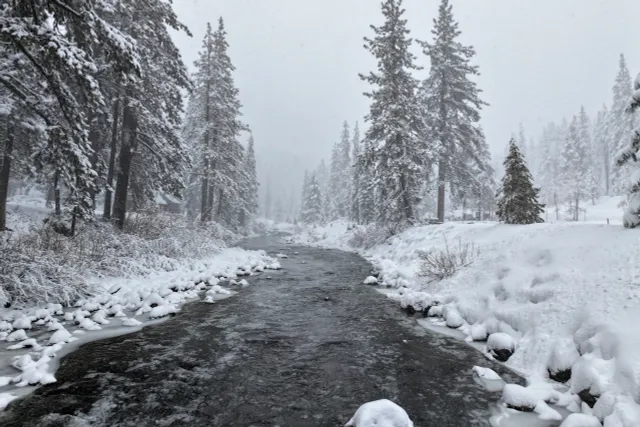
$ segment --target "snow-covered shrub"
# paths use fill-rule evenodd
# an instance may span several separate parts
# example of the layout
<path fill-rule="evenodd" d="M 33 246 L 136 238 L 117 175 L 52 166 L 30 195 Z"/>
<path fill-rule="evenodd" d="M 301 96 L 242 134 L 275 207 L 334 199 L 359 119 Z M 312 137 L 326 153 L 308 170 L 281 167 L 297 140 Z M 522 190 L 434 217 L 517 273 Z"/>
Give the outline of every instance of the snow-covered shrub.
<path fill-rule="evenodd" d="M 471 264 L 479 255 L 479 249 L 472 243 L 459 240 L 457 247 L 451 247 L 444 236 L 444 248 L 419 252 L 420 264 L 420 270 L 419 275 L 426 278 L 431 282 L 435 281 L 439 281 L 452 276 L 461 269 Z"/>
<path fill-rule="evenodd" d="M 392 236 L 396 234 L 401 230 L 373 223 L 375 224 L 371 224 L 357 227 L 353 229 L 352 236 L 348 243 L 351 247 L 368 249 L 372 247 L 383 243 Z"/>
<path fill-rule="evenodd" d="M 75 236 L 69 237 L 57 232 L 52 225 L 52 221 L 32 227 L 28 231 L 10 234 L 0 242 L 0 304 L 10 303 L 16 305 L 55 302 L 66 304 L 79 299 L 92 292 L 88 279 L 92 277 L 141 275 L 156 271 L 168 271 L 177 269 L 185 258 L 200 259 L 212 256 L 229 242 L 240 237 L 214 223 L 203 226 L 197 226 L 181 216 L 162 213 L 143 212 L 131 215 L 124 231 L 119 231 L 107 223 L 97 221 L 78 226 Z"/>

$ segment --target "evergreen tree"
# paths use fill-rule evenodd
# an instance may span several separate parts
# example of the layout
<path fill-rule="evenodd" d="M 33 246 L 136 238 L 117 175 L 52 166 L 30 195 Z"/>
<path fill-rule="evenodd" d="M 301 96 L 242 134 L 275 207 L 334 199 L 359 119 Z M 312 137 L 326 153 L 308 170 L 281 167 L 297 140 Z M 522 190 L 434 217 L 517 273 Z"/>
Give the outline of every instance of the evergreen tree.
<path fill-rule="evenodd" d="M 307 190 L 306 198 L 303 202 L 303 208 L 301 214 L 301 219 L 304 223 L 314 225 L 319 224 L 323 221 L 322 212 L 322 195 L 320 191 L 320 187 L 315 174 L 312 174 L 309 181 L 308 192 Z"/>
<path fill-rule="evenodd" d="M 590 152 L 590 147 L 581 135 L 580 122 L 576 116 L 574 116 L 569 127 L 562 153 L 562 172 L 561 179 L 566 199 L 569 203 L 569 211 L 574 221 L 578 221 L 580 212 L 580 202 L 589 196 L 591 183 L 589 178 L 590 162 L 589 154 Z"/>
<path fill-rule="evenodd" d="M 521 153 L 522 153 L 523 157 L 529 157 L 529 154 L 527 148 L 527 139 L 525 134 L 524 127 L 522 123 L 520 123 L 517 142 L 519 148 Z"/>
<path fill-rule="evenodd" d="M 439 144 L 438 175 L 438 219 L 444 222 L 446 189 L 447 183 L 455 194 L 461 185 L 474 180 L 473 173 L 487 168 L 486 159 L 480 158 L 478 154 L 483 152 L 484 139 L 481 131 L 477 125 L 480 119 L 480 110 L 485 103 L 479 97 L 480 91 L 471 77 L 479 74 L 478 67 L 469 64 L 475 53 L 472 47 L 463 45 L 457 40 L 460 35 L 458 24 L 454 19 L 449 0 L 442 0 L 439 10 L 439 16 L 434 20 L 433 43 L 421 42 L 424 52 L 430 59 L 431 67 L 429 76 L 422 85 L 423 101 L 428 112 L 431 138 Z M 469 169 L 470 163 L 474 164 L 475 168 Z"/>
<path fill-rule="evenodd" d="M 578 135 L 580 139 L 581 146 L 584 151 L 585 161 L 584 165 L 585 169 L 585 189 L 586 193 L 584 197 L 585 198 L 590 197 L 594 206 L 596 198 L 599 197 L 600 183 L 597 172 L 595 168 L 595 159 L 596 154 L 594 150 L 594 146 L 592 136 L 592 127 L 590 119 L 585 110 L 584 106 L 582 106 L 578 117 Z"/>
<path fill-rule="evenodd" d="M 611 163 L 610 151 L 608 146 L 609 122 L 609 113 L 606 105 L 603 105 L 602 109 L 598 112 L 593 131 L 594 168 L 601 182 L 600 189 L 604 191 L 604 194 L 609 195 L 610 189 L 610 179 L 611 175 L 610 171 Z"/>
<path fill-rule="evenodd" d="M 93 195 L 96 191 L 95 149 L 89 130 L 96 115 L 102 112 L 105 104 L 104 87 L 98 76 L 98 70 L 113 69 L 124 79 L 135 79 L 140 70 L 138 56 L 133 41 L 100 16 L 113 8 L 108 3 L 83 0 L 68 2 L 42 0 L 3 2 L 0 9 L 0 98 L 11 124 L 4 127 L 3 164 L 0 180 L 0 231 L 4 229 L 4 215 L 11 162 L 7 161 L 20 151 L 29 155 L 30 169 L 41 177 L 54 175 L 57 189 L 63 184 L 67 190 L 66 204 L 68 212 L 72 214 L 72 233 L 76 218 L 93 218 Z M 56 191 L 56 212 L 60 213 L 60 192 Z M 32 133 L 29 138 L 20 140 L 25 131 Z M 35 132 L 28 131 L 28 127 L 43 130 Z M 29 146 L 17 146 L 18 141 Z M 102 56 L 102 52 L 109 52 L 109 56 Z"/>
<path fill-rule="evenodd" d="M 192 124 L 189 134 L 194 140 L 193 144 L 199 147 L 199 151 L 197 168 L 200 172 L 201 180 L 200 188 L 201 220 L 205 222 L 215 219 L 230 227 L 241 227 L 242 219 L 252 215 L 243 197 L 247 186 L 251 186 L 251 178 L 246 176 L 244 149 L 238 140 L 240 133 L 248 128 L 240 121 L 241 111 L 238 90 L 235 86 L 233 75 L 235 69 L 228 55 L 227 34 L 221 17 L 215 32 L 208 24 L 199 58 L 196 62 L 196 72 L 194 76 L 194 89 L 190 95 L 187 121 Z"/>
<path fill-rule="evenodd" d="M 508 224 L 531 224 L 544 222 L 540 216 L 543 211 L 544 206 L 538 202 L 538 197 L 539 189 L 534 188 L 531 175 L 525 161 L 517 145 L 516 141 L 512 139 L 509 146 L 509 154 L 504 162 L 505 174 L 501 183 L 501 193 L 498 200 L 496 213 L 500 220 Z"/>
<path fill-rule="evenodd" d="M 371 100 L 370 110 L 366 118 L 369 125 L 365 137 L 368 142 L 363 159 L 366 168 L 370 171 L 375 193 L 376 219 L 383 224 L 397 224 L 412 222 L 415 218 L 423 174 L 433 156 L 426 144 L 426 135 L 423 108 L 416 95 L 419 82 L 412 76 L 412 71 L 418 68 L 414 63 L 415 57 L 410 51 L 412 40 L 409 36 L 401 0 L 385 0 L 382 4 L 382 11 L 386 22 L 380 27 L 372 26 L 375 36 L 371 38 L 365 38 L 365 46 L 377 60 L 377 70 L 366 75 L 360 75 L 362 79 L 374 87 L 367 95 Z"/>
<path fill-rule="evenodd" d="M 256 216 L 258 212 L 258 199 L 259 185 L 256 170 L 256 161 L 253 135 L 251 135 L 248 144 L 247 153 L 245 163 L 245 168 L 247 179 L 247 187 L 245 199 L 246 199 L 246 207 L 245 209 L 250 216 L 250 220 L 253 220 Z"/>
<path fill-rule="evenodd" d="M 556 211 L 556 219 L 559 219 L 559 197 L 561 193 L 560 178 L 560 162 L 561 158 L 559 149 L 564 145 L 564 133 L 561 127 L 553 123 L 549 123 L 543 130 L 542 137 L 540 143 L 540 162 L 537 181 L 541 186 L 542 190 L 542 199 L 546 205 L 554 204 Z"/>
<path fill-rule="evenodd" d="M 351 206 L 350 211 L 350 219 L 357 223 L 361 223 L 361 200 L 362 194 L 360 188 L 362 184 L 362 171 L 358 163 L 361 152 L 361 145 L 359 127 L 358 122 L 356 122 L 353 133 L 352 140 L 350 173 L 351 173 L 351 187 L 350 202 Z"/>
<path fill-rule="evenodd" d="M 630 190 L 628 205 L 625 211 L 623 219 L 623 223 L 626 228 L 636 228 L 640 223 L 640 172 L 637 168 L 636 171 L 631 177 Z M 630 135 L 627 147 L 620 153 L 616 159 L 617 167 L 622 167 L 631 160 L 638 163 L 638 153 L 640 150 L 640 124 Z M 631 98 L 631 104 L 627 114 L 633 118 L 640 109 L 640 73 L 634 83 L 634 92 Z"/>
<path fill-rule="evenodd" d="M 634 127 L 634 117 L 626 113 L 632 93 L 632 80 L 625 61 L 624 55 L 621 55 L 619 62 L 619 71 L 617 75 L 613 89 L 613 99 L 609 119 L 609 159 L 615 159 L 619 152 L 628 147 L 628 139 Z M 613 195 L 619 195 L 624 193 L 628 184 L 629 174 L 628 166 L 621 167 L 615 167 L 611 169 L 611 190 Z"/>

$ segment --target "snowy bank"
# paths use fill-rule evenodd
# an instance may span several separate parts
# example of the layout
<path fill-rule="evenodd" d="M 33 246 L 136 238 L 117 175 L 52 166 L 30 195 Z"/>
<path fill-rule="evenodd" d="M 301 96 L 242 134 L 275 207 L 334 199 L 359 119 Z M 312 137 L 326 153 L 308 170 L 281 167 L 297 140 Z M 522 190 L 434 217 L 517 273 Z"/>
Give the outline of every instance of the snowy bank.
<path fill-rule="evenodd" d="M 499 353 L 494 346 L 507 347 L 500 357 L 510 367 L 525 376 L 529 385 L 545 381 L 568 395 L 562 399 L 570 411 L 592 412 L 607 426 L 640 426 L 640 407 L 636 403 L 640 398 L 640 337 L 634 327 L 640 319 L 640 279 L 637 261 L 640 257 L 637 233 L 612 224 L 607 226 L 606 221 L 542 224 L 520 226 L 484 222 L 470 223 L 451 223 L 413 227 L 377 245 L 360 252 L 374 263 L 376 277 L 382 285 L 393 288 L 388 297 L 398 302 L 410 312 L 437 318 L 437 324 L 457 329 L 470 341 L 483 341 L 490 337 L 486 355 L 495 359 Z M 470 242 L 477 248 L 477 255 L 471 263 L 442 281 L 428 281 L 420 275 L 420 253 L 454 247 L 458 242 Z M 296 236 L 290 241 L 348 249 L 356 230 L 347 230 L 347 223 L 334 223 Z M 557 417 L 547 409 L 544 402 L 537 407 L 544 417 Z M 606 405 L 608 410 L 597 411 L 598 405 Z M 580 397 L 581 405 L 568 396 Z"/>
<path fill-rule="evenodd" d="M 23 395 L 38 385 L 45 385 L 56 381 L 54 374 L 60 358 L 80 345 L 90 341 L 132 332 L 144 326 L 177 313 L 184 303 L 201 299 L 206 302 L 213 303 L 234 294 L 233 287 L 249 284 L 252 276 L 268 269 L 280 269 L 279 263 L 262 251 L 248 251 L 236 248 L 219 249 L 211 258 L 185 262 L 177 269 L 169 271 L 158 271 L 136 277 L 124 278 L 91 278 L 93 295 L 78 300 L 70 307 L 52 303 L 18 309 L 9 308 L 0 310 L 0 341 L 6 341 L 0 353 L 0 408 L 4 408 L 10 401 Z"/>

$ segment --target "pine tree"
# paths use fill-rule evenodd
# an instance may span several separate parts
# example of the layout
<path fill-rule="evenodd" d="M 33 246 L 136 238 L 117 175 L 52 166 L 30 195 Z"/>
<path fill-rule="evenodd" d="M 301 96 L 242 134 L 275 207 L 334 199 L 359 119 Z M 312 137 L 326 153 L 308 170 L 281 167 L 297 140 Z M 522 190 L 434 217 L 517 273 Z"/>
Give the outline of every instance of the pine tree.
<path fill-rule="evenodd" d="M 560 163 L 561 159 L 560 152 L 560 147 L 564 146 L 564 133 L 560 127 L 554 123 L 550 123 L 544 127 L 540 144 L 540 162 L 537 175 L 537 182 L 541 185 L 542 193 L 542 199 L 546 205 L 554 205 L 556 209 L 556 219 L 559 219 L 559 196 L 561 192 L 560 181 Z"/>
<path fill-rule="evenodd" d="M 374 87 L 367 95 L 371 100 L 370 110 L 365 120 L 370 124 L 365 137 L 368 142 L 363 159 L 366 168 L 370 171 L 375 193 L 376 220 L 385 224 L 401 224 L 415 220 L 423 174 L 432 157 L 426 144 L 426 134 L 423 108 L 417 97 L 418 81 L 412 76 L 412 71 L 418 68 L 414 63 L 415 57 L 410 51 L 412 40 L 409 36 L 401 0 L 385 0 L 382 4 L 382 11 L 386 22 L 380 27 L 371 26 L 375 34 L 374 38 L 365 38 L 365 46 L 378 61 L 376 71 L 359 77 Z"/>
<path fill-rule="evenodd" d="M 138 63 L 139 58 L 132 40 L 100 16 L 112 8 L 105 2 L 78 0 L 72 3 L 59 1 L 33 0 L 29 2 L 22 1 L 4 2 L 0 8 L 0 92 L 12 123 L 5 128 L 4 140 L 26 143 L 32 169 L 40 178 L 55 176 L 58 188 L 63 185 L 67 188 L 66 207 L 72 218 L 71 232 L 77 218 L 91 219 L 93 215 L 93 195 L 96 191 L 95 148 L 90 130 L 97 113 L 102 112 L 105 103 L 104 88 L 98 76 L 98 70 L 115 69 L 123 79 L 135 79 L 140 70 Z M 27 126 L 44 131 L 26 140 L 16 141 Z M 8 185 L 11 163 L 4 160 L 0 189 Z M 4 228 L 4 209 L 6 205 L 6 191 L 0 192 L 0 229 Z M 13 157 L 13 150 L 26 148 L 5 143 L 3 149 L 5 158 Z M 56 212 L 60 213 L 60 192 L 56 190 Z M 109 52 L 108 56 L 102 57 L 102 52 Z"/>
<path fill-rule="evenodd" d="M 640 223 L 640 170 L 636 169 L 636 172 L 631 176 L 630 191 L 628 205 L 625 211 L 623 219 L 623 223 L 626 228 L 636 228 Z M 638 163 L 638 153 L 640 150 L 640 124 L 630 135 L 626 149 L 620 152 L 616 160 L 618 167 L 622 167 L 631 160 Z M 635 123 L 634 117 L 637 117 L 640 110 L 640 73 L 636 78 L 633 89 L 634 89 L 629 110 L 626 112 L 632 119 Z"/>
<path fill-rule="evenodd" d="M 610 182 L 611 172 L 610 174 L 611 161 L 610 152 L 608 144 L 609 126 L 609 113 L 606 105 L 603 105 L 602 109 L 598 112 L 593 131 L 594 159 L 594 167 L 601 182 L 601 190 L 604 190 L 604 194 L 609 195 L 610 189 Z"/>
<path fill-rule="evenodd" d="M 480 110 L 486 103 L 479 98 L 480 91 L 471 77 L 479 75 L 478 68 L 469 63 L 476 53 L 472 47 L 463 45 L 457 40 L 460 35 L 458 24 L 454 19 L 449 0 L 442 0 L 439 10 L 439 16 L 434 20 L 433 43 L 421 42 L 424 53 L 430 58 L 431 67 L 429 76 L 422 85 L 423 103 L 429 113 L 430 137 L 439 144 L 438 175 L 438 219 L 444 222 L 446 189 L 448 183 L 453 193 L 458 192 L 461 185 L 476 180 L 475 171 L 487 169 L 486 160 L 477 155 L 483 151 L 484 138 L 477 124 L 480 119 Z M 470 162 L 474 164 L 476 168 L 469 169 Z"/>
<path fill-rule="evenodd" d="M 190 97 L 187 121 L 192 124 L 189 135 L 194 139 L 193 143 L 199 147 L 198 168 L 201 178 L 200 192 L 201 220 L 205 222 L 215 219 L 230 227 L 241 227 L 239 219 L 251 216 L 243 197 L 249 179 L 245 174 L 244 161 L 245 156 L 244 149 L 238 141 L 239 134 L 248 128 L 240 121 L 241 111 L 238 90 L 235 86 L 233 75 L 235 69 L 228 54 L 227 34 L 221 17 L 216 32 L 208 25 L 199 59 L 196 63 L 196 72 L 194 76 L 194 89 Z"/>
<path fill-rule="evenodd" d="M 527 139 L 525 134 L 524 127 L 522 123 L 520 123 L 517 142 L 519 149 L 523 156 L 528 158 L 529 154 L 527 148 Z"/>
<path fill-rule="evenodd" d="M 599 176 L 595 168 L 595 157 L 594 146 L 592 136 L 592 127 L 590 119 L 585 110 L 584 106 L 582 106 L 578 118 L 578 134 L 582 148 L 585 154 L 585 161 L 584 165 L 585 169 L 585 200 L 588 196 L 592 200 L 592 204 L 595 205 L 596 198 L 599 197 L 600 183 L 598 176 Z"/>
<path fill-rule="evenodd" d="M 358 164 L 361 153 L 361 145 L 359 127 L 358 121 L 356 122 L 353 133 L 351 145 L 351 163 L 350 167 L 351 177 L 351 188 L 350 201 L 351 205 L 350 212 L 350 219 L 357 223 L 361 223 L 361 212 L 362 194 L 361 190 L 362 180 L 362 171 Z"/>
<path fill-rule="evenodd" d="M 590 188 L 591 184 L 589 179 L 590 161 L 589 155 L 590 151 L 590 147 L 587 142 L 581 136 L 580 122 L 576 116 L 574 116 L 569 127 L 562 153 L 562 168 L 561 181 L 564 188 L 564 194 L 569 204 L 569 211 L 574 221 L 578 221 L 580 212 L 580 201 L 590 196 Z"/>
<path fill-rule="evenodd" d="M 310 178 L 306 198 L 303 202 L 303 209 L 301 213 L 301 219 L 304 223 L 312 225 L 320 224 L 323 220 L 322 213 L 322 195 L 320 191 L 320 187 L 315 174 L 312 174 Z"/>
<path fill-rule="evenodd" d="M 247 153 L 245 163 L 245 169 L 248 180 L 245 200 L 246 198 L 246 212 L 250 215 L 249 219 L 252 221 L 256 216 L 258 212 L 258 199 L 259 185 L 256 170 L 256 161 L 253 135 L 251 135 L 248 144 Z"/>
<path fill-rule="evenodd" d="M 634 119 L 632 115 L 626 113 L 632 93 L 632 80 L 625 61 L 624 55 L 620 55 L 619 69 L 613 89 L 613 99 L 609 119 L 609 129 L 610 133 L 609 140 L 609 158 L 614 159 L 623 150 L 628 147 L 628 139 L 634 127 Z M 611 187 L 613 195 L 619 195 L 624 193 L 628 184 L 629 174 L 628 166 L 621 167 L 615 167 L 611 169 Z"/>
<path fill-rule="evenodd" d="M 539 189 L 534 188 L 531 175 L 525 161 L 517 145 L 516 141 L 512 139 L 509 146 L 509 153 L 504 162 L 505 174 L 501 183 L 501 193 L 497 205 L 498 208 L 496 213 L 500 220 L 508 224 L 531 224 L 544 222 L 540 216 L 543 211 L 544 206 L 538 202 L 538 197 Z"/>

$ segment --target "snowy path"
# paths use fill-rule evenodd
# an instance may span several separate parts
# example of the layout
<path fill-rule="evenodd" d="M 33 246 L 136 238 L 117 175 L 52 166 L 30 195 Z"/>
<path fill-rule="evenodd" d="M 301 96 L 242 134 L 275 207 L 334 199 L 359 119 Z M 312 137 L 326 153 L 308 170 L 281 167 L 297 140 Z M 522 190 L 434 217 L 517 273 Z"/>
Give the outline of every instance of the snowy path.
<path fill-rule="evenodd" d="M 404 407 L 417 426 L 488 426 L 489 408 L 497 398 L 474 383 L 470 372 L 474 365 L 492 367 L 511 383 L 520 381 L 500 366 L 491 364 L 479 352 L 454 339 L 425 330 L 406 318 L 396 305 L 360 282 L 369 274 L 369 265 L 355 254 L 307 247 L 286 247 L 290 258 L 282 260 L 283 270 L 252 278 L 250 287 L 243 289 L 238 296 L 213 304 L 195 303 L 187 305 L 176 317 L 161 325 L 148 327 L 136 333 L 89 344 L 63 359 L 57 374 L 59 382 L 39 389 L 25 400 L 16 401 L 0 420 L 2 426 L 52 426 L 75 425 L 110 426 L 343 426 L 362 403 L 386 397 Z M 266 249 L 270 254 L 280 252 L 283 245 L 271 238 L 254 240 L 247 246 Z"/>

